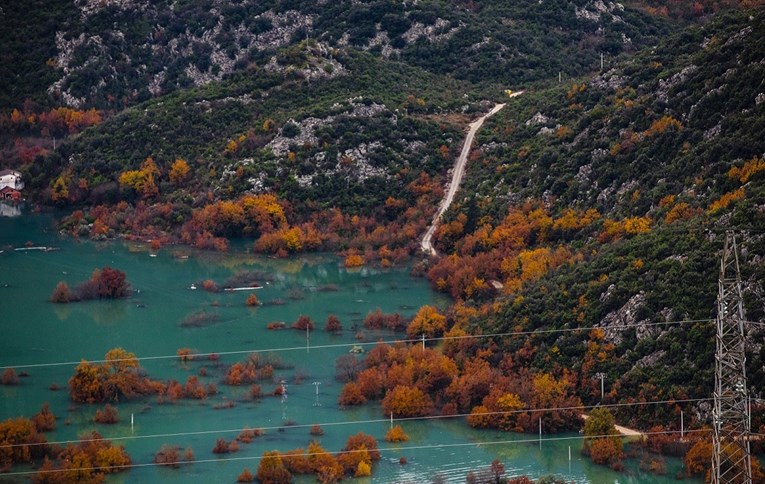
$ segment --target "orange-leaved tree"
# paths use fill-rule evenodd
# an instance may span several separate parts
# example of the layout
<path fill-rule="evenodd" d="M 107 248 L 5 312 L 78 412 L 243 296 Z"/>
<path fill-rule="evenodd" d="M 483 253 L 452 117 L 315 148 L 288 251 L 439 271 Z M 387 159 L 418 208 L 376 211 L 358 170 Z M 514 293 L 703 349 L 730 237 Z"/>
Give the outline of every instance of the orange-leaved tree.
<path fill-rule="evenodd" d="M 442 335 L 446 328 L 446 317 L 438 312 L 436 308 L 426 305 L 421 307 L 416 315 L 407 327 L 407 337 L 414 338 L 424 335 L 428 338 L 438 337 Z"/>

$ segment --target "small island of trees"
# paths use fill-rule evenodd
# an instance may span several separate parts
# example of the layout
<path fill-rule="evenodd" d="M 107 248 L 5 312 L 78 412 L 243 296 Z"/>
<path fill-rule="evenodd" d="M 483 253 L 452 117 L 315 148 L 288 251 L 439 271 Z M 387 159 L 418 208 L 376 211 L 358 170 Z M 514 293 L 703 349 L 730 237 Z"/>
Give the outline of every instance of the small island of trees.
<path fill-rule="evenodd" d="M 72 290 L 66 282 L 62 281 L 57 284 L 50 298 L 51 302 L 58 303 L 65 303 L 88 300 L 99 299 L 115 299 L 127 297 L 130 293 L 130 287 L 126 280 L 125 272 L 105 266 L 103 268 L 94 270 L 90 279 L 79 284 Z"/>

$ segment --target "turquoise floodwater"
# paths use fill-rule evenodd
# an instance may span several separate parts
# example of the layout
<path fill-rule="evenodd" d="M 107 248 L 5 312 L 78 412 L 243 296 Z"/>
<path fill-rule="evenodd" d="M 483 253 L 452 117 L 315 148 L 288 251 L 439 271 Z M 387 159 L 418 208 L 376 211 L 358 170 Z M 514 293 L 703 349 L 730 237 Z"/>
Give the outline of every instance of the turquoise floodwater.
<path fill-rule="evenodd" d="M 96 243 L 59 237 L 51 216 L 29 214 L 19 217 L 0 217 L 0 365 L 29 373 L 17 387 L 0 386 L 0 419 L 34 414 L 47 401 L 58 418 L 56 431 L 47 434 L 48 441 L 69 441 L 92 429 L 125 446 L 137 467 L 109 478 L 107 482 L 233 482 L 245 466 L 254 473 L 264 450 L 306 448 L 311 424 L 320 423 L 325 431 L 319 442 L 331 452 L 341 449 L 349 435 L 362 431 L 378 438 L 383 458 L 373 468 L 373 477 L 358 482 L 430 482 L 438 476 L 449 482 L 464 482 L 467 472 L 486 467 L 495 459 L 501 459 L 509 476 L 527 475 L 533 478 L 553 474 L 576 483 L 673 483 L 681 463 L 667 458 L 665 477 L 641 473 L 636 462 L 628 462 L 628 473 L 615 473 L 580 456 L 581 440 L 577 433 L 542 437 L 471 429 L 460 419 L 437 419 L 400 422 L 410 437 L 410 442 L 389 445 L 382 440 L 390 424 L 376 405 L 341 410 L 336 403 L 342 385 L 334 380 L 334 362 L 362 337 L 364 342 L 399 339 L 403 335 L 363 330 L 362 317 L 377 308 L 410 316 L 423 304 L 446 307 L 450 301 L 430 290 L 427 281 L 410 277 L 408 270 L 346 270 L 335 255 L 309 255 L 280 261 L 249 254 L 243 244 L 226 254 L 195 251 L 184 247 L 166 247 L 154 254 L 146 245 L 120 242 Z M 135 353 L 152 378 L 166 380 L 173 378 L 183 382 L 204 367 L 207 373 L 200 381 L 216 384 L 220 393 L 205 400 L 181 400 L 174 404 L 159 405 L 153 397 L 118 405 L 120 423 L 102 426 L 91 422 L 98 406 L 74 405 L 68 400 L 67 381 L 79 359 L 97 360 L 115 346 Z M 125 271 L 135 293 L 127 300 L 84 302 L 58 306 L 47 301 L 54 287 L 61 279 L 74 286 L 104 264 Z M 261 382 L 264 393 L 271 393 L 281 379 L 287 381 L 289 397 L 284 401 L 270 395 L 254 403 L 241 398 L 247 387 L 228 387 L 221 382 L 226 366 L 243 359 L 253 350 L 281 360 L 287 368 L 275 370 L 273 381 Z M 189 287 L 209 278 L 220 283 L 242 271 L 266 272 L 271 282 L 255 292 L 264 305 L 253 309 L 244 305 L 249 292 L 209 293 Z M 273 321 L 294 322 L 301 313 L 311 317 L 321 329 L 329 314 L 335 314 L 346 329 L 338 336 L 318 330 L 309 335 L 296 330 L 267 331 L 266 324 Z M 164 443 L 193 449 L 196 463 L 173 470 L 150 465 L 154 454 Z M 234 439 L 243 427 L 267 429 L 264 435 L 232 454 L 219 456 L 211 452 L 217 438 Z M 181 347 L 221 354 L 219 364 L 203 359 L 182 364 L 173 355 Z M 192 328 L 181 327 L 182 320 L 201 311 L 216 316 L 213 324 Z M 55 251 L 15 251 L 25 245 L 57 247 Z M 28 476 L 4 476 L 0 481 L 26 481 Z M 233 400 L 234 408 L 214 409 Z M 296 482 L 313 482 L 313 478 L 301 477 Z M 401 456 L 409 460 L 405 466 L 398 463 Z"/>

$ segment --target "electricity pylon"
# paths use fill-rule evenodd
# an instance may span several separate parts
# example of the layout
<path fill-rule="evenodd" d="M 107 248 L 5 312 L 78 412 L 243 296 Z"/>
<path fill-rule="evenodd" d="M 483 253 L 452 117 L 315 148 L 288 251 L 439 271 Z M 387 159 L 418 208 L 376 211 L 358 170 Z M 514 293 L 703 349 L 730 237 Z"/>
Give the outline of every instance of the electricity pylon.
<path fill-rule="evenodd" d="M 727 232 L 721 261 L 717 307 L 714 407 L 713 417 L 714 433 L 713 439 L 712 476 L 711 483 L 716 484 L 752 484 L 750 449 L 750 414 L 745 367 L 746 358 L 745 352 L 744 317 L 742 291 L 736 242 L 732 232 Z"/>

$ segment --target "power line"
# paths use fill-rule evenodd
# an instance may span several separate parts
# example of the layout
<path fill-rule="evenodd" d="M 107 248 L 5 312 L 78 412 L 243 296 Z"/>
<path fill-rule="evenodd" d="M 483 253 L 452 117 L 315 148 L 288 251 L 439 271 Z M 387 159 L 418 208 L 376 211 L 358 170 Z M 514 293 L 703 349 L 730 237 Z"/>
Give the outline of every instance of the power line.
<path fill-rule="evenodd" d="M 414 417 L 404 417 L 393 419 L 397 422 L 426 421 L 444 419 L 453 419 L 474 416 L 488 416 L 546 412 L 580 410 L 599 408 L 613 408 L 698 402 L 712 400 L 712 398 L 696 398 L 692 399 L 665 400 L 641 402 L 629 402 L 595 405 L 582 405 L 562 407 L 554 407 L 535 409 L 518 409 L 514 410 L 446 415 L 438 415 Z M 251 426 L 233 429 L 219 429 L 183 432 L 140 435 L 119 436 L 108 439 L 115 441 L 138 440 L 157 438 L 182 437 L 197 435 L 222 434 L 240 433 L 245 430 L 252 430 Z M 320 423 L 318 425 L 326 427 L 383 423 L 389 422 L 389 418 L 380 418 L 382 419 L 352 420 Z M 67 440 L 41 443 L 37 444 L 2 444 L 0 448 L 8 448 L 41 445 L 62 445 L 83 442 L 93 442 L 99 439 L 80 439 L 76 440 Z M 287 428 L 308 428 L 318 424 L 312 423 L 310 424 L 282 425 L 277 426 L 257 427 L 262 430 L 277 430 Z"/>
<path fill-rule="evenodd" d="M 632 329 L 638 327 L 634 325 L 613 325 L 611 326 L 595 326 L 571 328 L 543 329 L 474 335 L 446 336 L 426 338 L 426 341 L 441 341 L 503 337 L 537 335 L 595 330 Z M 226 356 L 259 353 L 274 353 L 290 351 L 306 350 L 306 345 L 288 347 L 240 350 L 217 352 L 203 352 L 190 355 L 192 359 L 214 356 Z M 358 342 L 331 344 L 311 346 L 311 350 L 320 349 L 328 349 L 345 348 L 357 346 L 371 346 L 381 344 L 422 343 L 422 338 L 385 340 L 370 342 Z M 74 366 L 80 364 L 82 360 L 76 361 L 14 365 L 8 365 L 0 366 L 0 370 L 8 369 L 33 368 L 61 366 Z M 99 363 L 129 361 L 147 361 L 179 358 L 178 354 L 162 355 L 109 360 L 102 359 L 86 360 L 90 363 Z M 654 326 L 695 323 L 704 323 L 713 322 L 711 318 L 690 320 L 664 321 L 643 324 L 642 326 Z"/>
<path fill-rule="evenodd" d="M 406 451 L 464 447 L 471 446 L 481 446 L 538 443 L 540 439 L 536 438 L 528 438 L 517 440 L 505 440 L 483 441 L 464 443 L 434 444 L 398 447 L 385 447 L 376 449 L 381 453 L 399 453 Z M 87 467 L 63 469 L 52 469 L 32 471 L 5 472 L 2 476 L 15 476 L 32 475 L 40 473 L 53 473 L 79 471 L 91 471 L 104 470 L 115 471 L 166 465 L 152 462 L 146 463 L 97 467 Z M 260 456 L 234 457 L 227 457 L 197 460 L 186 462 L 179 461 L 178 465 L 243 461 L 257 461 L 264 458 Z M 562 437 L 550 437 L 541 440 L 546 442 L 604 438 L 619 436 L 614 434 L 602 434 L 600 435 L 586 436 L 582 435 Z M 335 452 L 326 451 L 326 453 L 337 455 L 370 452 L 366 449 L 357 449 L 353 450 L 342 450 Z M 674 434 L 679 431 L 656 431 L 643 433 L 644 436 Z M 686 433 L 709 433 L 711 429 L 697 429 L 695 430 L 686 430 Z M 301 453 L 300 457 L 310 457 L 324 454 L 323 453 Z M 102 439 L 106 441 L 115 439 Z"/>

